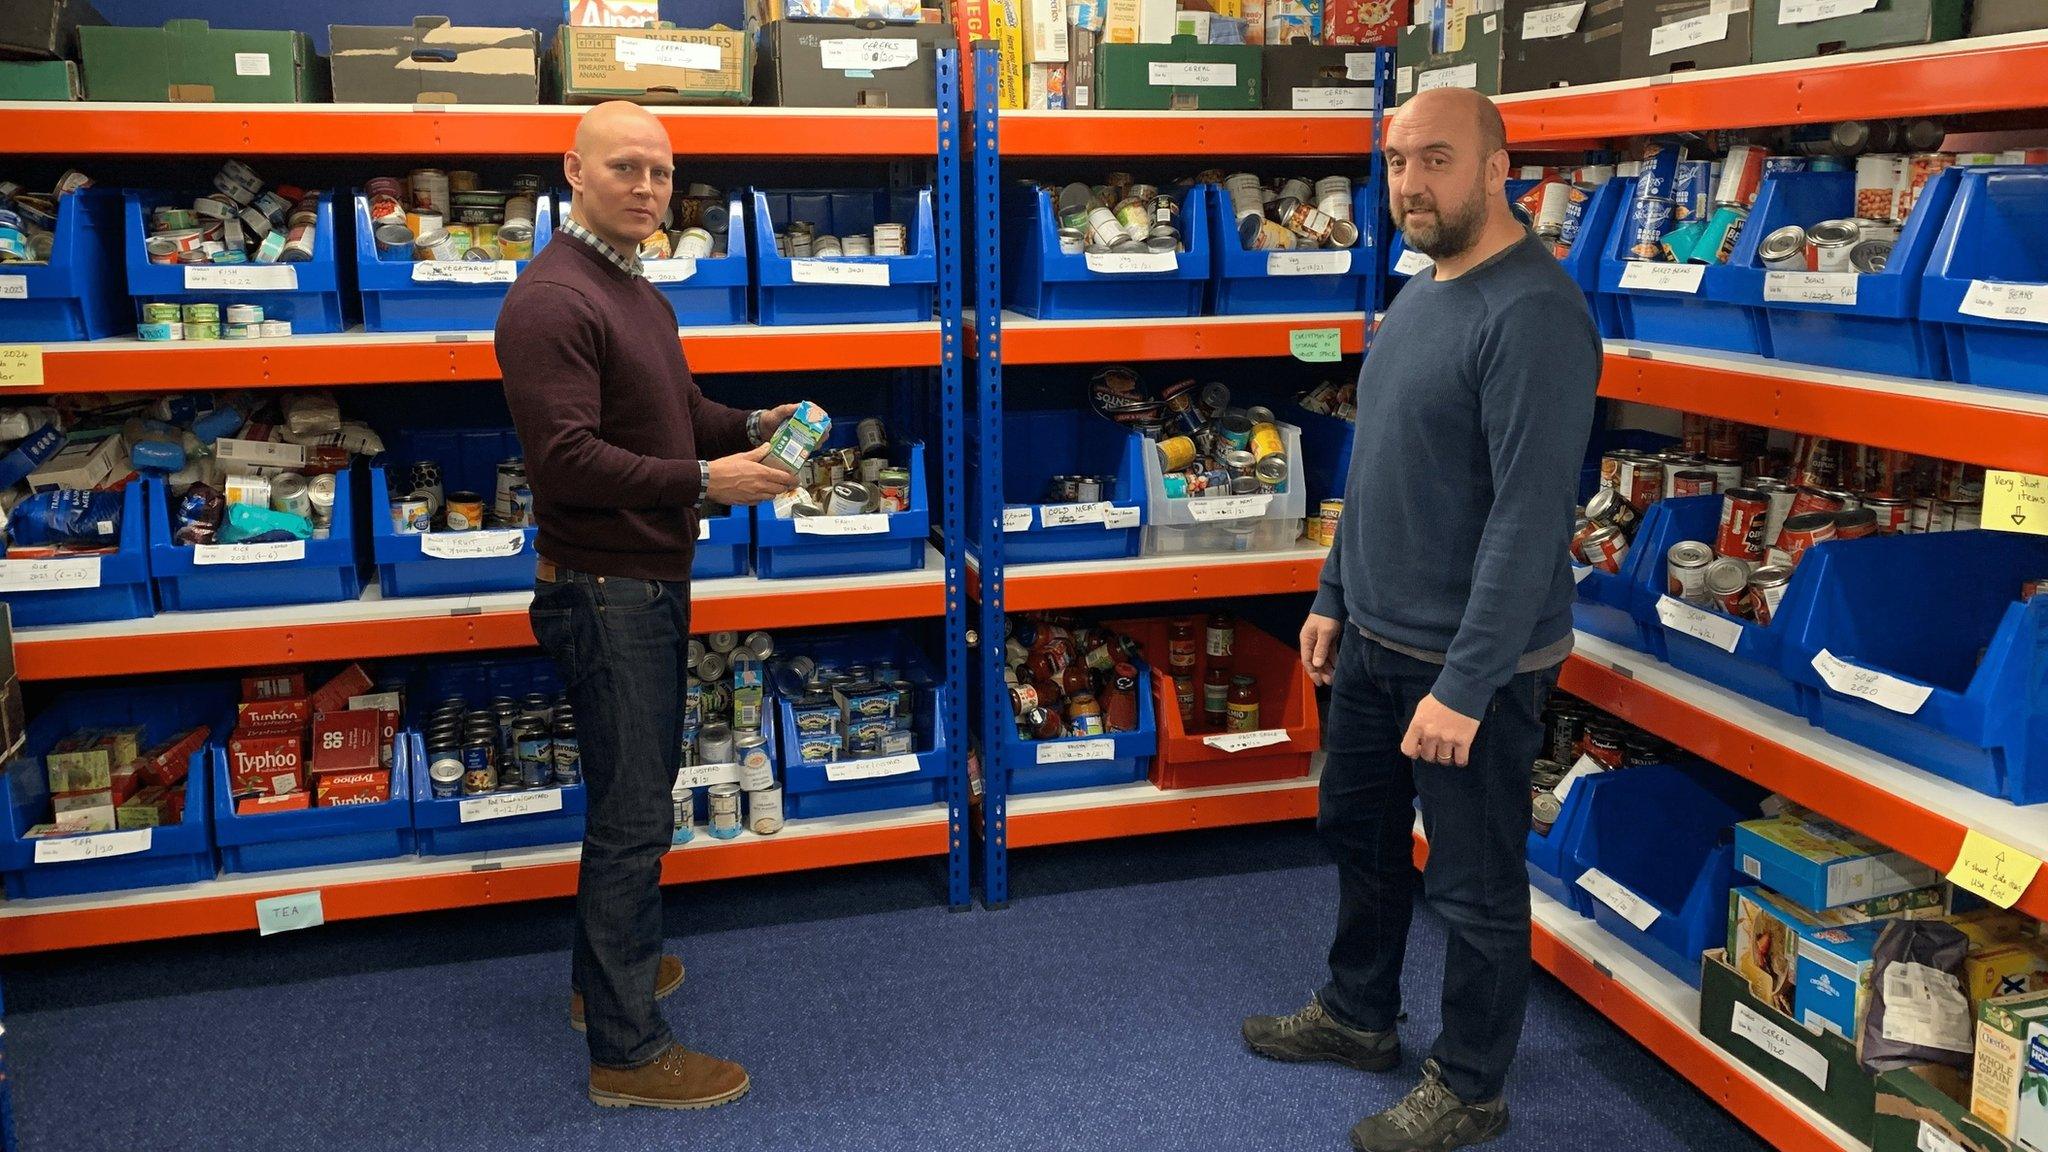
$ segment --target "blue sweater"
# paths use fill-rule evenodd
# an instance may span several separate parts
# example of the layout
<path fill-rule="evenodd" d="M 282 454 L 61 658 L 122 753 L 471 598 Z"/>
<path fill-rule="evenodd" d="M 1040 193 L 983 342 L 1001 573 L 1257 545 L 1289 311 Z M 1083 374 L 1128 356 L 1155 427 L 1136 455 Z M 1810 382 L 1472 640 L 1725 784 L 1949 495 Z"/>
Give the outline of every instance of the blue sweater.
<path fill-rule="evenodd" d="M 1339 531 L 1323 569 L 1313 612 L 1350 623 L 1395 646 L 1441 655 L 1443 666 L 1431 694 L 1467 718 L 1482 718 L 1493 694 L 1510 679 L 1526 656 L 1569 644 L 1573 590 L 1567 552 L 1579 477 L 1591 427 L 1603 349 L 1580 290 L 1533 235 L 1459 278 L 1441 283 L 1427 272 L 1410 280 L 1383 319 L 1360 375 L 1354 445 Z"/>

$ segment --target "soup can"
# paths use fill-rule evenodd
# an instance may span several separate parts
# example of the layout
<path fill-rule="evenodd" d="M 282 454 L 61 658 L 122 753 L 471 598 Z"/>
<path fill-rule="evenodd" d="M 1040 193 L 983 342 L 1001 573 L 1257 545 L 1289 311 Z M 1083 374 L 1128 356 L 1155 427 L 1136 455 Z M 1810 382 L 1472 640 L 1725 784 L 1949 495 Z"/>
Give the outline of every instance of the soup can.
<path fill-rule="evenodd" d="M 1709 602 L 1705 584 L 1706 571 L 1714 559 L 1712 550 L 1703 543 L 1695 541 L 1682 541 L 1673 545 L 1667 554 L 1666 563 L 1668 576 L 1667 589 L 1669 595 L 1692 604 L 1705 605 Z"/>

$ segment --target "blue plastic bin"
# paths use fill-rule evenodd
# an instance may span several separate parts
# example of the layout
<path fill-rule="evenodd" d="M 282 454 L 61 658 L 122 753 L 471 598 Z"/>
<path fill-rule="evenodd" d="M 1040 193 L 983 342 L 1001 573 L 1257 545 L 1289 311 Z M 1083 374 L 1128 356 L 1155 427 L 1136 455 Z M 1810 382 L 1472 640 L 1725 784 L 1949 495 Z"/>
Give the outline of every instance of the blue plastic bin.
<path fill-rule="evenodd" d="M 1630 237 L 1629 219 L 1636 192 L 1636 178 L 1629 177 L 1608 182 L 1618 186 L 1616 212 L 1605 241 L 1600 267 L 1599 292 L 1616 305 L 1623 334 L 1626 339 L 1769 357 L 1772 350 L 1769 328 L 1753 301 L 1755 251 L 1763 230 L 1746 225 L 1728 264 L 1706 266 L 1697 294 L 1623 287 L 1621 281 L 1629 263 L 1622 258 Z"/>
<path fill-rule="evenodd" d="M 353 194 L 356 272 L 362 303 L 365 330 L 375 332 L 408 332 L 442 330 L 493 330 L 511 283 L 422 282 L 414 280 L 415 269 L 424 266 L 413 258 L 411 249 L 387 254 L 377 250 L 366 196 L 359 189 Z M 537 255 L 552 237 L 554 216 L 550 198 L 544 194 L 537 197 L 532 251 Z M 522 274 L 528 261 L 505 261 L 513 265 Z"/>
<path fill-rule="evenodd" d="M 767 579 L 877 572 L 919 570 L 924 567 L 931 528 L 931 515 L 923 442 L 899 442 L 892 446 L 892 465 L 909 469 L 911 488 L 910 506 L 906 511 L 882 514 L 883 531 L 850 535 L 820 534 L 798 530 L 805 518 L 778 519 L 770 501 L 753 506 L 754 570 L 759 577 Z M 839 447 L 854 444 L 856 421 L 836 422 L 826 447 Z"/>
<path fill-rule="evenodd" d="M 1650 551 L 1649 542 L 1670 535 L 1663 526 L 1670 500 L 1652 504 L 1637 532 L 1635 543 L 1624 558 L 1620 573 L 1609 573 L 1572 560 L 1576 588 L 1572 611 L 1574 628 L 1663 660 L 1668 658 L 1663 628 L 1656 623 L 1654 593 L 1663 591 L 1662 585 L 1651 585 L 1641 570 L 1655 561 L 1661 565 L 1662 557 Z"/>
<path fill-rule="evenodd" d="M 1546 834 L 1532 828 L 1527 835 L 1525 853 L 1530 884 L 1538 890 L 1584 917 L 1592 917 L 1590 895 L 1575 883 L 1584 866 L 1573 861 L 1569 848 L 1583 833 L 1581 829 L 1594 792 L 1615 777 L 1614 772 L 1588 774 L 1578 779 L 1562 803 L 1558 817 Z"/>
<path fill-rule="evenodd" d="M 1287 418 L 1300 429 L 1302 459 L 1296 462 L 1296 471 L 1305 487 L 1308 516 L 1317 516 L 1323 499 L 1344 497 L 1356 435 L 1356 423 L 1335 417 L 1312 412 L 1290 403 Z"/>
<path fill-rule="evenodd" d="M 647 278 L 670 303 L 680 327 L 731 325 L 747 323 L 750 286 L 747 231 L 741 196 L 736 193 L 730 197 L 726 256 L 719 258 L 679 259 L 642 261 Z M 572 203 L 569 192 L 556 193 L 559 219 L 567 221 Z"/>
<path fill-rule="evenodd" d="M 1923 323 L 1939 325 L 1952 378 L 1963 383 L 2048 395 L 2048 324 L 1962 312 L 1977 281 L 1991 286 L 1988 304 L 1998 311 L 2006 304 L 1995 286 L 2009 284 L 2031 291 L 2037 301 L 2048 291 L 2048 166 L 1969 167 L 1955 173 L 1955 197 L 1926 264 L 1922 282 L 1919 316 Z"/>
<path fill-rule="evenodd" d="M 147 617 L 154 614 L 154 596 L 151 590 L 142 483 L 130 481 L 123 491 L 119 550 L 112 554 L 45 561 L 25 560 L 0 560 L 0 571 L 23 570 L 38 564 L 61 568 L 98 565 L 98 586 L 0 592 L 0 598 L 10 606 L 15 628 Z"/>
<path fill-rule="evenodd" d="M 882 189 L 792 190 L 752 190 L 751 235 L 757 322 L 763 325 L 920 322 L 932 320 L 938 272 L 931 190 L 927 187 L 913 192 L 892 192 Z M 880 221 L 906 225 L 906 254 L 899 257 L 859 257 L 810 262 L 816 264 L 848 264 L 885 267 L 890 275 L 886 286 L 798 282 L 793 274 L 798 261 L 778 254 L 775 242 L 776 225 L 796 220 L 812 222 L 821 235 L 866 234 Z"/>
<path fill-rule="evenodd" d="M 390 797 L 383 803 L 306 808 L 238 816 L 230 787 L 225 739 L 212 747 L 215 837 L 224 873 L 258 872 L 317 867 L 414 855 L 414 838 L 410 784 L 411 749 L 404 739 L 396 741 Z"/>
<path fill-rule="evenodd" d="M 1560 264 L 1584 292 L 1589 310 L 1603 339 L 1619 339 L 1624 335 L 1620 303 L 1600 292 L 1599 278 L 1601 261 L 1627 190 L 1619 181 L 1609 180 L 1594 190 L 1583 211 L 1578 238 Z M 1388 250 L 1388 280 L 1395 285 L 1404 283 L 1410 277 L 1394 270 L 1407 251 L 1400 230 L 1396 229 Z M 1536 180 L 1509 180 L 1506 186 L 1506 194 L 1511 203 L 1534 187 Z"/>
<path fill-rule="evenodd" d="M 147 479 L 144 495 L 149 535 L 149 566 L 164 611 L 184 611 L 356 600 L 362 589 L 354 553 L 353 474 L 338 474 L 330 537 L 304 541 L 304 558 L 256 564 L 198 564 L 195 548 L 174 543 L 169 512 L 170 492 L 162 480 Z M 236 545 L 208 546 L 231 549 Z"/>
<path fill-rule="evenodd" d="M 1635 572 L 1638 611 L 1645 628 L 1661 634 L 1667 663 L 1739 694 L 1795 715 L 1806 715 L 1807 691 L 1786 676 L 1782 664 L 1786 636 L 1796 632 L 1813 599 L 1814 572 L 1802 561 L 1787 588 L 1772 623 L 1767 626 L 1723 616 L 1710 609 L 1699 609 L 1738 626 L 1741 633 L 1732 652 L 1661 622 L 1656 609 L 1668 590 L 1667 554 L 1672 545 L 1685 540 L 1714 543 L 1723 500 L 1718 494 L 1660 500 L 1651 510 L 1662 514 L 1639 529 L 1635 546 L 1644 552 Z"/>
<path fill-rule="evenodd" d="M 7 766 L 7 824 L 0 842 L 0 875 L 8 899 L 25 899 L 198 882 L 213 879 L 215 868 L 209 827 L 208 768 L 218 741 L 233 724 L 235 695 L 232 684 L 195 684 L 172 687 L 121 687 L 63 694 L 30 722 L 21 751 Z M 52 814 L 44 756 L 58 740 L 82 729 L 136 723 L 145 727 L 144 744 L 153 746 L 201 724 L 210 727 L 209 742 L 189 762 L 183 818 L 179 824 L 152 829 L 149 847 L 139 852 L 86 861 L 35 863 L 36 841 L 22 838 L 28 827 L 49 821 Z"/>
<path fill-rule="evenodd" d="M 119 255 L 122 243 L 122 199 L 117 190 L 88 187 L 59 199 L 51 262 L 44 264 L 22 263 L 0 266 L 0 285 L 19 280 L 25 299 L 0 294 L 0 342 L 53 342 L 90 340 L 132 331 L 135 319 L 127 298 L 125 267 Z"/>
<path fill-rule="evenodd" d="M 1785 671 L 1812 693 L 1812 718 L 1828 731 L 1979 791 L 2026 805 L 2048 800 L 2048 596 L 2020 602 L 2021 582 L 2048 574 L 2048 539 L 1987 530 L 1868 538 L 1825 543 L 1803 556 L 1798 575 L 1810 578 L 1810 605 L 1793 619 L 1784 657 Z M 1828 688 L 1812 662 L 1823 649 L 1842 661 L 1932 690 L 1917 710 L 1908 715 Z"/>
<path fill-rule="evenodd" d="M 1961 170 L 1948 169 L 1929 181 L 1921 192 L 1882 273 L 1857 275 L 1856 303 L 1847 305 L 1770 301 L 1765 290 L 1771 277 L 1798 277 L 1798 272 L 1770 272 L 1757 257 L 1754 244 L 1741 245 L 1742 301 L 1757 308 L 1769 330 L 1772 353 L 1778 359 L 1841 369 L 1938 379 L 1947 378 L 1947 358 L 1938 329 L 1918 320 L 1922 274 L 1955 194 Z M 1811 226 L 1823 220 L 1854 216 L 1854 176 L 1852 172 L 1773 173 L 1765 179 L 1743 236 L 1766 236 L 1786 225 Z"/>
<path fill-rule="evenodd" d="M 1215 267 L 1208 294 L 1208 312 L 1214 315 L 1239 315 L 1364 310 L 1370 269 L 1377 256 L 1371 229 L 1361 229 L 1358 241 L 1348 250 L 1317 250 L 1312 253 L 1276 252 L 1245 249 L 1237 230 L 1236 219 L 1227 191 L 1220 184 L 1199 185 L 1208 217 Z M 1305 275 L 1273 274 L 1271 256 L 1283 267 L 1299 255 L 1321 260 L 1341 254 L 1349 258 L 1348 268 L 1342 273 Z M 1357 186 L 1360 201 L 1365 200 L 1363 183 Z"/>
<path fill-rule="evenodd" d="M 524 790 L 510 795 L 560 794 L 560 810 L 463 821 L 466 804 L 474 814 L 476 797 L 434 798 L 423 739 L 415 715 L 402 737 L 409 749 L 409 763 L 418 767 L 409 774 L 413 819 L 419 853 L 424 856 L 496 851 L 581 841 L 588 797 L 581 783 L 555 789 Z M 518 698 L 535 691 L 554 697 L 561 688 L 555 665 L 546 659 L 512 658 L 476 661 L 422 662 L 408 677 L 408 702 L 419 714 L 456 695 L 479 707 L 497 695 Z"/>
<path fill-rule="evenodd" d="M 296 274 L 296 290 L 242 290 L 210 287 L 186 288 L 188 273 L 204 272 L 207 266 L 154 265 L 147 260 L 145 217 L 150 209 L 164 205 L 189 206 L 194 196 L 131 190 L 124 192 L 126 226 L 125 249 L 128 289 L 137 319 L 148 302 L 246 304 L 262 306 L 266 319 L 290 321 L 294 335 L 336 333 L 345 329 L 344 296 L 332 193 L 318 193 L 318 214 L 313 259 L 289 264 L 218 266 L 247 269 L 288 268 Z"/>
<path fill-rule="evenodd" d="M 1009 794 L 1017 795 L 1133 783 L 1147 778 L 1158 746 L 1158 731 L 1149 666 L 1142 661 L 1133 661 L 1138 671 L 1138 724 L 1134 731 L 1096 737 L 1027 741 L 1018 736 L 1015 724 L 1006 719 L 999 721 L 1003 742 L 1004 763 L 1011 766 Z M 1106 742 L 1110 756 L 1100 759 L 1062 761 L 1062 756 L 1079 752 L 1099 753 Z"/>
<path fill-rule="evenodd" d="M 915 643 L 899 631 L 870 631 L 805 638 L 782 647 L 785 655 L 807 655 L 824 663 L 872 665 L 885 659 L 893 663 L 901 676 L 919 686 L 913 720 L 916 771 L 867 779 L 834 781 L 829 763 L 800 760 L 794 712 L 787 697 L 775 700 L 787 814 L 792 820 L 926 805 L 944 799 L 952 753 L 946 742 L 945 709 L 950 706 L 949 694 Z M 863 761 L 845 761 L 845 767 L 858 771 Z"/>
<path fill-rule="evenodd" d="M 1175 271 L 1124 273 L 1091 271 L 1088 255 L 1061 253 L 1052 195 L 1029 182 L 1014 184 L 1004 194 L 1002 229 L 1003 306 L 1039 319 L 1091 319 L 1200 316 L 1212 271 L 1207 195 L 1191 194 L 1184 197 L 1180 232 L 1188 251 L 1177 253 Z"/>
<path fill-rule="evenodd" d="M 1087 411 L 1068 409 L 1004 414 L 1005 464 L 1005 561 L 1018 564 L 1139 556 L 1143 541 L 1143 466 L 1139 453 L 1152 450 L 1144 438 Z M 1115 480 L 1103 490 L 1104 501 L 1112 510 L 1134 510 L 1138 518 L 1127 527 L 1109 528 L 1105 522 L 1045 527 L 1048 508 L 1058 517 L 1057 505 L 1043 504 L 1052 476 L 1083 475 Z M 969 455 L 968 519 L 978 522 L 981 516 L 978 474 L 982 463 L 979 454 Z"/>
<path fill-rule="evenodd" d="M 521 538 L 518 551 L 502 556 L 449 558 L 427 554 L 425 536 L 395 532 L 388 510 L 392 496 L 389 472 L 395 469 L 402 477 L 414 462 L 425 460 L 440 463 L 445 492 L 469 491 L 480 494 L 488 506 L 496 494 L 497 463 L 522 455 L 515 431 L 509 429 L 411 430 L 400 433 L 395 451 L 370 467 L 370 530 L 372 553 L 384 597 L 424 596 L 523 590 L 532 588 L 535 570 L 534 527 L 516 529 Z M 436 534 L 451 541 L 478 538 L 476 533 Z M 488 537 L 508 540 L 503 529 L 489 529 Z"/>

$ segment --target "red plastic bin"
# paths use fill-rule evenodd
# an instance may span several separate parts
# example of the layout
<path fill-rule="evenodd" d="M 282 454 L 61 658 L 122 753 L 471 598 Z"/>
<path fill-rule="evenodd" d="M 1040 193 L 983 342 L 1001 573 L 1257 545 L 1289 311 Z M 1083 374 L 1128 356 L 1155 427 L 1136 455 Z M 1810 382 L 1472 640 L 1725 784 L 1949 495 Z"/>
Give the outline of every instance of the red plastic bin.
<path fill-rule="evenodd" d="M 1183 618 L 1195 622 L 1198 651 L 1203 643 L 1206 615 L 1196 615 L 1105 622 L 1106 626 L 1124 633 L 1140 643 L 1152 670 L 1159 738 L 1150 778 L 1160 789 L 1188 789 L 1300 778 L 1310 773 L 1312 756 L 1321 746 L 1321 724 L 1312 684 L 1308 680 L 1294 647 L 1238 619 L 1232 667 L 1257 677 L 1261 700 L 1260 732 L 1284 733 L 1286 739 L 1240 751 L 1228 751 L 1205 742 L 1224 733 L 1203 726 L 1198 705 L 1194 729 L 1183 723 L 1171 678 L 1167 671 L 1169 625 Z M 1198 656 L 1197 682 L 1207 673 L 1208 657 Z"/>

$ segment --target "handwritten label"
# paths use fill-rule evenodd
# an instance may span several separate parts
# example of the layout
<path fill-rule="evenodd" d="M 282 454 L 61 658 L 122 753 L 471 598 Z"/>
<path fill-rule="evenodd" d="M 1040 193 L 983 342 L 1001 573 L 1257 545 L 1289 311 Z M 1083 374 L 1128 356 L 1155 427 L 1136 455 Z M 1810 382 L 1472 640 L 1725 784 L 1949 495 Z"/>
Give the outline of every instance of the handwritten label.
<path fill-rule="evenodd" d="M 1582 565 L 1574 563 L 1571 568 L 1572 576 L 1575 585 L 1583 582 L 1595 569 L 1589 565 Z"/>
<path fill-rule="evenodd" d="M 697 271 L 697 259 L 684 257 L 664 260 L 642 261 L 643 276 L 649 283 L 679 283 L 691 279 Z"/>
<path fill-rule="evenodd" d="M 145 852 L 152 847 L 154 829 L 146 828 L 127 831 L 55 838 L 36 839 L 34 859 L 37 864 L 66 863 L 101 859 Z"/>
<path fill-rule="evenodd" d="M 1989 529 L 2048 536 L 2048 477 L 2016 472 L 1990 470 L 1985 473 L 1984 501 L 1981 514 L 1982 527 Z"/>
<path fill-rule="evenodd" d="M 38 345 L 0 345 L 0 386 L 17 387 L 38 387 L 44 384 L 43 349 Z"/>
<path fill-rule="evenodd" d="M 676 788 L 701 788 L 723 783 L 737 783 L 741 780 L 739 766 L 735 761 L 717 764 L 701 764 L 682 768 L 678 774 Z"/>
<path fill-rule="evenodd" d="M 1178 253 L 1086 253 L 1083 258 L 1088 271 L 1105 274 L 1120 274 L 1173 272 L 1178 270 Z"/>
<path fill-rule="evenodd" d="M 885 287 L 890 285 L 890 269 L 886 264 L 872 263 L 856 263 L 838 260 L 796 259 L 790 261 L 791 278 L 794 283 Z"/>
<path fill-rule="evenodd" d="M 1257 731 L 1222 734 L 1203 737 L 1203 744 L 1227 753 L 1233 753 L 1290 742 L 1291 738 L 1286 729 L 1263 729 Z"/>
<path fill-rule="evenodd" d="M 1354 81 L 1370 81 L 1375 79 L 1375 54 L 1370 52 L 1345 52 L 1346 79 Z"/>
<path fill-rule="evenodd" d="M 1414 92 L 1415 76 L 1415 69 L 1411 66 L 1397 67 L 1396 86 L 1397 96 L 1404 96 Z"/>
<path fill-rule="evenodd" d="M 187 290 L 294 291 L 299 287 L 296 266 L 288 264 L 273 265 L 205 266 L 185 266 L 182 286 Z"/>
<path fill-rule="evenodd" d="M 417 283 L 509 284 L 517 280 L 518 268 L 516 262 L 507 260 L 479 261 L 421 261 L 411 264 L 411 279 Z"/>
<path fill-rule="evenodd" d="M 1192 87 L 1233 87 L 1237 82 L 1237 68 L 1235 64 L 1161 61 L 1153 61 L 1148 64 L 1148 83 L 1153 86 Z"/>
<path fill-rule="evenodd" d="M 1778 23 L 1782 26 L 1814 22 L 1867 11 L 1877 6 L 1878 0 L 1782 0 L 1779 11 Z"/>
<path fill-rule="evenodd" d="M 1271 494 L 1258 494 L 1224 497 L 1200 497 L 1190 500 L 1186 507 L 1191 518 L 1198 522 L 1212 522 L 1247 519 L 1266 515 L 1271 501 Z"/>
<path fill-rule="evenodd" d="M 1036 749 L 1036 763 L 1040 765 L 1111 760 L 1115 758 L 1114 742 L 1109 739 L 1083 739 L 1040 743 Z"/>
<path fill-rule="evenodd" d="M 828 535 L 833 536 L 883 534 L 888 530 L 888 513 L 865 513 L 834 516 L 812 516 L 795 518 L 792 522 L 795 532 L 800 535 Z"/>
<path fill-rule="evenodd" d="M 193 563 L 197 566 L 276 563 L 301 560 L 305 558 L 305 541 L 294 540 L 278 542 L 229 544 L 203 544 L 193 546 Z"/>
<path fill-rule="evenodd" d="M 234 56 L 235 75 L 253 77 L 268 77 L 272 75 L 271 61 L 268 53 L 258 52 L 236 52 Z"/>
<path fill-rule="evenodd" d="M 1577 30 L 1586 6 L 1584 2 L 1575 2 L 1524 12 L 1521 29 L 1521 39 L 1526 41 L 1552 38 L 1567 35 Z"/>
<path fill-rule="evenodd" d="M 917 773 L 920 767 L 917 756 L 913 754 L 902 755 L 861 760 L 828 762 L 825 766 L 827 780 L 835 782 L 870 779 Z"/>
<path fill-rule="evenodd" d="M 1947 880 L 1979 895 L 2002 908 L 2011 908 L 2025 892 L 2042 866 L 2042 862 L 1974 829 L 1968 829 L 1954 864 L 1947 874 Z"/>
<path fill-rule="evenodd" d="M 259 936 L 265 936 L 324 925 L 324 908 L 320 890 L 305 892 L 255 900 L 255 909 Z"/>
<path fill-rule="evenodd" d="M 563 806 L 562 789 L 554 788 L 543 790 L 503 793 L 461 800 L 459 804 L 460 823 L 465 824 L 561 810 Z"/>
<path fill-rule="evenodd" d="M 1418 79 L 1417 88 L 1418 93 L 1443 88 L 1475 88 L 1478 82 L 1477 63 L 1468 63 L 1459 66 L 1423 71 Z"/>
<path fill-rule="evenodd" d="M 1919 1123 L 1916 1145 L 1917 1152 L 1967 1152 L 1962 1145 L 1933 1126 L 1929 1121 L 1922 1119 Z"/>
<path fill-rule="evenodd" d="M 518 555 L 525 547 L 525 534 L 520 528 L 461 532 L 428 533 L 419 537 L 420 550 L 424 556 L 443 559 L 499 558 Z M 704 527 L 700 521 L 700 533 Z"/>
<path fill-rule="evenodd" d="M 1400 275 L 1413 277 L 1434 267 L 1434 259 L 1412 249 L 1404 249 L 1403 253 L 1395 262 L 1394 271 Z"/>
<path fill-rule="evenodd" d="M 1736 650 L 1742 635 L 1742 629 L 1739 621 L 1706 611 L 1668 596 L 1661 596 L 1656 608 L 1659 619 L 1667 629 L 1684 633 L 1732 653 Z"/>
<path fill-rule="evenodd" d="M 1291 105 L 1293 110 L 1326 111 L 1369 111 L 1372 106 L 1373 89 L 1362 87 L 1293 87 Z"/>
<path fill-rule="evenodd" d="M 1764 297 L 1767 301 L 1847 306 L 1857 304 L 1860 274 L 1851 272 L 1769 271 L 1766 276 Z"/>
<path fill-rule="evenodd" d="M 1028 507 L 1005 508 L 1003 515 L 1003 529 L 1005 533 L 1011 533 L 1029 530 L 1034 524 L 1034 508 Z"/>
<path fill-rule="evenodd" d="M 98 588 L 101 583 L 101 556 L 18 560 L 0 560 L 0 591 L 27 592 Z"/>
<path fill-rule="evenodd" d="M 1578 878 L 1576 883 L 1609 907 L 1639 931 L 1646 931 L 1661 915 L 1659 910 L 1618 882 L 1607 876 L 1597 868 L 1587 868 Z"/>
<path fill-rule="evenodd" d="M 1268 276 L 1296 276 L 1339 275 L 1349 272 L 1351 265 L 1351 252 L 1346 250 L 1305 252 L 1268 252 L 1266 272 Z"/>
<path fill-rule="evenodd" d="M 716 44 L 684 43 L 641 37 L 618 36 L 614 41 L 614 59 L 628 71 L 636 70 L 641 64 L 704 71 L 718 71 L 723 67 L 722 50 Z"/>
<path fill-rule="evenodd" d="M 0 300 L 24 300 L 29 298 L 27 276 L 10 275 L 0 277 Z"/>
<path fill-rule="evenodd" d="M 1958 309 L 1961 314 L 1993 319 L 2036 324 L 2048 324 L 2048 284 L 1996 283 L 1972 279 L 1970 287 Z"/>
<path fill-rule="evenodd" d="M 1663 25 L 1651 31 L 1649 55 L 1654 57 L 1725 40 L 1729 33 L 1729 17 L 1727 13 L 1711 12 L 1705 15 Z"/>
<path fill-rule="evenodd" d="M 1290 355 L 1299 360 L 1312 363 L 1335 363 L 1341 358 L 1341 330 L 1337 328 L 1291 329 L 1289 335 Z"/>
<path fill-rule="evenodd" d="M 1812 666 L 1830 688 L 1841 694 L 1867 700 L 1887 709 L 1907 715 L 1916 714 L 1931 695 L 1932 686 L 1914 684 L 1894 676 L 1855 665 L 1832 655 L 1824 648 L 1811 659 Z"/>
<path fill-rule="evenodd" d="M 1571 791 L 1578 781 L 1589 775 L 1606 771 L 1605 765 L 1587 755 L 1583 755 L 1551 791 L 1561 802 L 1568 798 Z"/>
<path fill-rule="evenodd" d="M 1771 1022 L 1741 1002 L 1734 1002 L 1731 1032 L 1748 1040 L 1757 1047 L 1807 1078 L 1821 1090 L 1826 1091 L 1829 1070 L 1826 1057 L 1789 1031 Z"/>
<path fill-rule="evenodd" d="M 1676 264 L 1641 261 L 1631 261 L 1626 263 L 1618 285 L 1624 289 L 1695 294 L 1699 292 L 1707 266 L 1702 264 Z"/>
<path fill-rule="evenodd" d="M 836 38 L 819 41 L 821 65 L 825 69 L 872 71 L 902 68 L 916 62 L 920 52 L 920 41 L 907 38 Z"/>
<path fill-rule="evenodd" d="M 1141 510 L 1136 506 L 1111 507 L 1104 518 L 1104 529 L 1113 530 L 1135 528 L 1139 526 L 1141 519 Z"/>
<path fill-rule="evenodd" d="M 1106 502 L 1040 506 L 1039 521 L 1041 527 L 1053 528 L 1087 524 L 1101 524 L 1110 508 Z"/>

